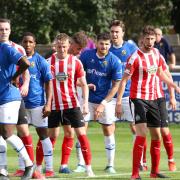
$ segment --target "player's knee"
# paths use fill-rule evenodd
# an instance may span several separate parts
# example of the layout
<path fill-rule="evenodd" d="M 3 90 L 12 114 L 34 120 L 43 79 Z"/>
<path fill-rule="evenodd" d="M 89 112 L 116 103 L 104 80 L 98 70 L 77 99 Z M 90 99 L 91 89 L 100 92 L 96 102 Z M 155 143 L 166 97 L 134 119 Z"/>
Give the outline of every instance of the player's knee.
<path fill-rule="evenodd" d="M 0 138 L 0 153 L 5 153 L 7 150 L 7 144 L 3 137 L 1 135 Z"/>
<path fill-rule="evenodd" d="M 22 137 L 29 136 L 29 129 L 27 124 L 20 124 L 22 125 L 17 125 L 16 127 L 18 132 L 18 136 Z"/>
<path fill-rule="evenodd" d="M 71 129 L 66 130 L 68 131 L 64 131 L 64 136 L 68 138 L 74 138 L 74 131 Z"/>

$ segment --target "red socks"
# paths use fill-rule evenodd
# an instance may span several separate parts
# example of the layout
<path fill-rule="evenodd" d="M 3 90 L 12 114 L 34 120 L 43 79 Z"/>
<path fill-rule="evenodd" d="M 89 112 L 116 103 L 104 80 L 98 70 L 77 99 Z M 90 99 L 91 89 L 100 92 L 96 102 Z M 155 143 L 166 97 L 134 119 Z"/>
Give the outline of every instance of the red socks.
<path fill-rule="evenodd" d="M 29 136 L 21 137 L 21 139 L 25 147 L 30 158 L 33 163 L 34 161 L 34 153 L 32 140 L 32 136 L 30 134 Z"/>
<path fill-rule="evenodd" d="M 164 136 L 162 136 L 164 145 L 165 148 L 168 156 L 168 160 L 172 160 L 173 158 L 174 147 L 173 146 L 172 137 L 170 133 L 168 135 Z"/>
<path fill-rule="evenodd" d="M 91 159 L 92 159 L 90 146 L 89 141 L 86 135 L 80 135 L 78 138 L 78 139 L 80 143 L 82 152 L 84 159 L 86 165 L 91 165 Z"/>
<path fill-rule="evenodd" d="M 152 174 L 156 174 L 159 173 L 159 169 L 160 155 L 160 144 L 161 144 L 160 140 L 151 140 L 150 155 L 151 153 L 151 172 Z"/>
<path fill-rule="evenodd" d="M 72 150 L 73 144 L 73 140 L 75 139 L 71 138 L 64 137 L 64 139 L 62 145 L 62 154 L 61 161 L 61 165 L 66 164 L 68 164 L 68 161 Z"/>
<path fill-rule="evenodd" d="M 143 151 L 146 138 L 141 136 L 136 136 L 135 143 L 134 141 L 133 154 L 133 162 L 132 173 L 132 177 L 139 177 L 139 171 L 140 163 Z"/>

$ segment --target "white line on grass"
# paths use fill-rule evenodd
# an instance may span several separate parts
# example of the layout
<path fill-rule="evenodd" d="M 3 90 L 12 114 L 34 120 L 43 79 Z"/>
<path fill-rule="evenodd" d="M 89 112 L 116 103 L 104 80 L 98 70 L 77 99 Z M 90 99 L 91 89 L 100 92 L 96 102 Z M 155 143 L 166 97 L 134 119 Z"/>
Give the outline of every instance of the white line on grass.
<path fill-rule="evenodd" d="M 114 174 L 100 175 L 95 175 L 95 177 L 80 176 L 78 177 L 68 177 L 70 178 L 66 177 L 51 178 L 48 179 L 56 180 L 61 179 L 61 180 L 74 179 L 87 179 L 91 178 L 89 179 L 93 178 L 96 179 L 94 178 L 109 177 L 124 176 L 131 176 L 131 172 L 127 172 L 129 173 L 118 173 Z M 173 174 L 180 173 L 180 171 L 171 172 L 169 171 L 160 171 L 163 173 Z M 149 172 L 141 172 L 139 173 L 145 175 L 151 173 Z M 174 179 L 173 177 L 170 179 Z"/>

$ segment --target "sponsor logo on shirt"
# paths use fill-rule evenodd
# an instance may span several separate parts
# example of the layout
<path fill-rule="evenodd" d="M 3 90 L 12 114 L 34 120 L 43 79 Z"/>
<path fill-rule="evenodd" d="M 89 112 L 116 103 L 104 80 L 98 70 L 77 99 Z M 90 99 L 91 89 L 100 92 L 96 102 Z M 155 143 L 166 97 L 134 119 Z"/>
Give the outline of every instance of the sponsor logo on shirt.
<path fill-rule="evenodd" d="M 154 66 L 150 66 L 147 70 L 147 72 L 151 75 L 156 73 L 158 68 L 156 67 L 158 66 L 152 65 Z"/>
<path fill-rule="evenodd" d="M 90 62 L 93 63 L 96 61 L 93 59 L 91 59 Z"/>
<path fill-rule="evenodd" d="M 97 71 L 96 69 L 87 69 L 87 73 L 90 74 L 94 74 L 98 76 L 101 76 L 104 77 L 102 76 L 106 77 L 107 75 L 107 73 Z"/>
<path fill-rule="evenodd" d="M 103 64 L 103 67 L 106 67 L 108 63 L 105 59 L 102 64 Z"/>
<path fill-rule="evenodd" d="M 67 80 L 68 76 L 65 72 L 60 72 L 56 75 L 56 79 L 61 82 Z"/>
<path fill-rule="evenodd" d="M 123 56 L 127 54 L 126 50 L 122 50 L 121 52 L 121 56 L 122 54 Z"/>
<path fill-rule="evenodd" d="M 31 74 L 30 77 L 36 80 L 37 80 L 37 78 L 36 74 Z"/>
<path fill-rule="evenodd" d="M 31 67 L 34 67 L 35 66 L 35 62 L 33 60 L 30 64 Z"/>

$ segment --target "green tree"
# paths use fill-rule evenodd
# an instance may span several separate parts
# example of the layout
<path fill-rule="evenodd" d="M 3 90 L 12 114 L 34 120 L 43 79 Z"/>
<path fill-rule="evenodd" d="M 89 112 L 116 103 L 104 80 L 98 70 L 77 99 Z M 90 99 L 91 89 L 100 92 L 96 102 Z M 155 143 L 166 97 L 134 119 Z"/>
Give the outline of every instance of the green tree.
<path fill-rule="evenodd" d="M 0 7 L 1 17 L 5 17 L 11 19 L 12 25 L 12 35 L 11 39 L 17 42 L 21 39 L 23 32 L 29 31 L 35 34 L 39 43 L 50 43 L 58 32 L 65 32 L 70 35 L 78 31 L 83 30 L 91 34 L 97 34 L 101 32 L 108 31 L 109 22 L 113 19 L 121 19 L 125 22 L 126 26 L 126 36 L 133 38 L 138 36 L 139 32 L 144 24 L 151 24 L 159 26 L 165 26 L 171 24 L 170 19 L 170 13 L 172 9 L 172 0 L 146 0 L 144 1 L 138 0 L 73 0 L 0 0 Z"/>
<path fill-rule="evenodd" d="M 173 7 L 171 15 L 172 15 L 171 18 L 172 16 L 172 21 L 174 25 L 175 31 L 178 33 L 180 33 L 180 23 L 179 19 L 180 15 L 180 1 L 178 0 L 173 0 L 172 3 L 173 3 Z"/>
<path fill-rule="evenodd" d="M 129 39 L 131 37 L 137 39 L 139 35 L 139 33 L 144 25 L 150 24 L 156 26 L 166 26 L 170 24 L 170 13 L 172 9 L 172 5 L 171 1 L 163 0 L 155 0 L 157 1 L 151 0 L 147 0 L 143 1 L 139 0 L 127 0 L 129 1 L 123 0 L 117 0 L 117 4 L 115 6 L 117 13 L 117 18 L 121 19 L 125 22 L 126 26 L 126 35 Z"/>

